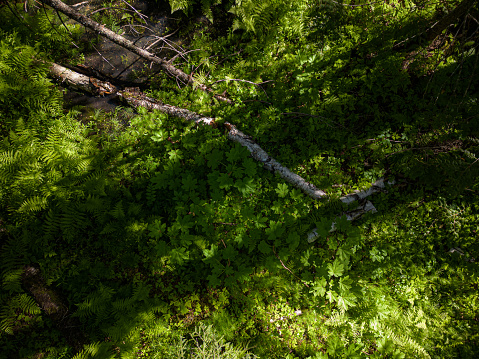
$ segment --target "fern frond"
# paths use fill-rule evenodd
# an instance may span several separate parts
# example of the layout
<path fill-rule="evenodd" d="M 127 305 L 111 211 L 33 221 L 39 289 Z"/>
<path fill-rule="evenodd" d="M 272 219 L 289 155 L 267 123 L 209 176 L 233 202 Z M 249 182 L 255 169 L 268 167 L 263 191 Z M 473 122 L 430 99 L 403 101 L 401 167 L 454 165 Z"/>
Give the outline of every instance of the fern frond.
<path fill-rule="evenodd" d="M 110 212 L 111 215 L 116 219 L 122 219 L 126 216 L 125 215 L 123 208 L 123 205 L 121 201 L 120 200 Z"/>
<path fill-rule="evenodd" d="M 103 319 L 107 317 L 111 310 L 111 300 L 115 292 L 112 288 L 106 287 L 102 285 L 96 292 L 91 294 L 86 300 L 79 304 L 77 304 L 78 308 L 77 312 L 74 315 L 79 317 L 83 319 L 90 317 L 94 315 L 98 318 Z"/>
<path fill-rule="evenodd" d="M 13 335 L 13 328 L 16 321 L 18 313 L 22 313 L 32 315 L 41 313 L 41 311 L 36 302 L 27 294 L 23 293 L 15 296 L 2 306 L 0 313 L 0 330 Z"/>
<path fill-rule="evenodd" d="M 38 212 L 46 208 L 48 204 L 47 198 L 39 197 L 41 196 L 34 196 L 36 197 L 29 198 L 24 201 L 19 208 L 18 211 L 20 213 L 34 212 Z"/>

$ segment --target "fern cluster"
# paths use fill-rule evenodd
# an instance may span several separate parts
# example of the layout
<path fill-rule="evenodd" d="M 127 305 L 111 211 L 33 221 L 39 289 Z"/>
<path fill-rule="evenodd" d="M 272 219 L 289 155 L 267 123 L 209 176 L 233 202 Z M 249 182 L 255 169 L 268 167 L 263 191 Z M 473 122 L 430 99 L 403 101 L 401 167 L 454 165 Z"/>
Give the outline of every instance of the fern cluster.
<path fill-rule="evenodd" d="M 78 56 L 80 51 L 89 45 L 79 41 L 80 37 L 83 33 L 83 29 L 79 24 L 68 21 L 68 18 L 48 8 L 42 4 L 38 6 L 34 1 L 19 2 L 13 1 L 7 6 L 0 7 L 0 18 L 2 18 L 2 22 L 0 22 L 0 30 L 8 34 L 16 34 L 23 44 L 35 47 L 37 51 L 44 53 L 46 58 L 57 60 L 61 58 L 69 57 L 74 58 Z"/>
<path fill-rule="evenodd" d="M 0 72 L 0 114 L 2 118 L 0 125 L 0 133 L 3 137 L 11 130 L 15 128 L 18 122 L 23 120 L 25 126 L 41 131 L 49 126 L 52 117 L 61 114 L 62 110 L 61 91 L 52 91 L 52 83 L 47 78 L 49 65 L 41 59 L 43 55 L 35 48 L 20 43 L 18 36 L 5 33 L 0 30 Z"/>

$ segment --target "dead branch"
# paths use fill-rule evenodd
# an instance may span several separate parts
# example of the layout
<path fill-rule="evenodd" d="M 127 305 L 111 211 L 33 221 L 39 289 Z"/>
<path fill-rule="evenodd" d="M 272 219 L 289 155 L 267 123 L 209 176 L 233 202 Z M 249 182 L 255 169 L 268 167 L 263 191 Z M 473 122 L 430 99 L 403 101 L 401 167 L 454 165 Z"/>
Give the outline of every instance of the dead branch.
<path fill-rule="evenodd" d="M 131 41 L 117 34 L 103 25 L 92 20 L 59 0 L 40 0 L 41 2 L 46 4 L 59 11 L 83 25 L 91 29 L 102 36 L 140 56 L 159 65 L 164 71 L 185 83 L 196 87 L 207 93 L 212 93 L 215 98 L 228 103 L 232 103 L 232 101 L 224 96 L 213 93 L 213 90 L 195 80 L 192 76 L 188 75 L 165 60 L 158 57 L 152 53 L 137 46 Z"/>
<path fill-rule="evenodd" d="M 250 137 L 241 132 L 233 125 L 227 122 L 226 121 L 225 126 L 228 130 L 228 138 L 233 141 L 238 143 L 247 148 L 250 152 L 252 157 L 257 161 L 262 163 L 264 168 L 278 175 L 294 186 L 300 189 L 312 198 L 318 200 L 326 198 L 327 194 L 310 183 L 300 176 L 294 173 L 273 158 L 265 151 Z"/>

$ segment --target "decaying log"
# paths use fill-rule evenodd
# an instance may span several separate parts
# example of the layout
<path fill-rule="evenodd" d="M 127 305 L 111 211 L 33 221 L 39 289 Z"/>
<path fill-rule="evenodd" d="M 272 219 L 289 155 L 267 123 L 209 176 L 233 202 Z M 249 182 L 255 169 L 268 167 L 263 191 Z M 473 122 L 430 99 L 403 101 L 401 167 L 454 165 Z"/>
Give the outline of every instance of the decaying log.
<path fill-rule="evenodd" d="M 375 182 L 371 184 L 371 185 L 368 189 L 361 191 L 356 191 L 353 193 L 347 195 L 340 198 L 340 201 L 346 204 L 349 204 L 355 201 L 359 202 L 369 196 L 375 193 L 384 192 L 385 188 L 384 178 L 381 178 Z M 391 181 L 387 183 L 391 185 L 395 182 Z"/>
<path fill-rule="evenodd" d="M 93 77 L 90 77 L 71 70 L 55 63 L 53 63 L 50 68 L 50 72 L 55 78 L 59 79 L 63 83 L 65 83 L 68 87 L 90 93 L 94 95 L 98 95 L 102 96 L 106 94 L 113 94 L 117 93 L 118 89 L 117 87 L 108 82 L 102 81 Z"/>
<path fill-rule="evenodd" d="M 47 286 L 46 282 L 41 273 L 39 268 L 29 265 L 24 267 L 22 275 L 22 286 L 34 297 L 36 302 L 44 312 L 53 322 L 64 336 L 68 343 L 72 347 L 77 351 L 81 351 L 86 341 L 85 335 L 80 329 L 81 325 L 77 318 L 71 316 L 68 312 L 68 308 L 63 302 L 58 294 L 54 290 Z"/>
<path fill-rule="evenodd" d="M 198 88 L 205 92 L 210 93 L 217 99 L 228 103 L 232 103 L 232 101 L 226 97 L 218 94 L 214 94 L 212 89 L 197 81 L 190 75 L 188 75 L 165 60 L 156 56 L 152 53 L 137 46 L 131 41 L 107 28 L 103 25 L 96 22 L 59 0 L 39 0 L 42 2 L 61 12 L 70 18 L 91 29 L 115 43 L 127 49 L 141 57 L 158 64 L 166 72 L 179 79 L 185 83 Z"/>
<path fill-rule="evenodd" d="M 225 123 L 228 133 L 229 139 L 240 144 L 248 149 L 255 160 L 262 163 L 265 169 L 277 174 L 285 180 L 301 190 L 314 199 L 321 199 L 327 196 L 325 192 L 317 188 L 303 179 L 302 177 L 294 173 L 273 158 L 248 136 L 241 132 L 233 125 L 229 123 Z M 144 107 L 150 110 L 158 110 L 167 114 L 187 120 L 214 126 L 216 126 L 213 118 L 203 116 L 188 110 L 165 104 L 144 95 L 135 88 L 129 89 L 119 90 L 115 93 L 133 107 Z M 100 94 L 106 90 L 110 93 L 118 89 L 109 83 L 97 80 L 97 86 L 92 85 L 92 78 L 75 72 L 57 64 L 53 64 L 50 69 L 53 76 L 72 87 L 95 94 Z"/>

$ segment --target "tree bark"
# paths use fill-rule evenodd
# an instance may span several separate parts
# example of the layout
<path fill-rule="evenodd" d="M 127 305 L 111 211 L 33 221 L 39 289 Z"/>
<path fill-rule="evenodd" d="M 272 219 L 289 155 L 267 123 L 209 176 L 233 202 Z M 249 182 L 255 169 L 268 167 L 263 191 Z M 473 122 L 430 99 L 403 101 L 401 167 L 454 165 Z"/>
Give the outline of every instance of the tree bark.
<path fill-rule="evenodd" d="M 115 43 L 146 59 L 155 63 L 159 64 L 164 71 L 174 76 L 187 84 L 198 88 L 205 92 L 210 93 L 217 99 L 229 103 L 233 102 L 225 96 L 214 94 L 212 89 L 197 81 L 190 75 L 188 75 L 165 60 L 156 56 L 152 53 L 137 46 L 131 41 L 107 28 L 103 25 L 96 22 L 69 6 L 58 0 L 39 0 L 42 2 L 59 11 L 83 25 L 91 29 Z"/>

